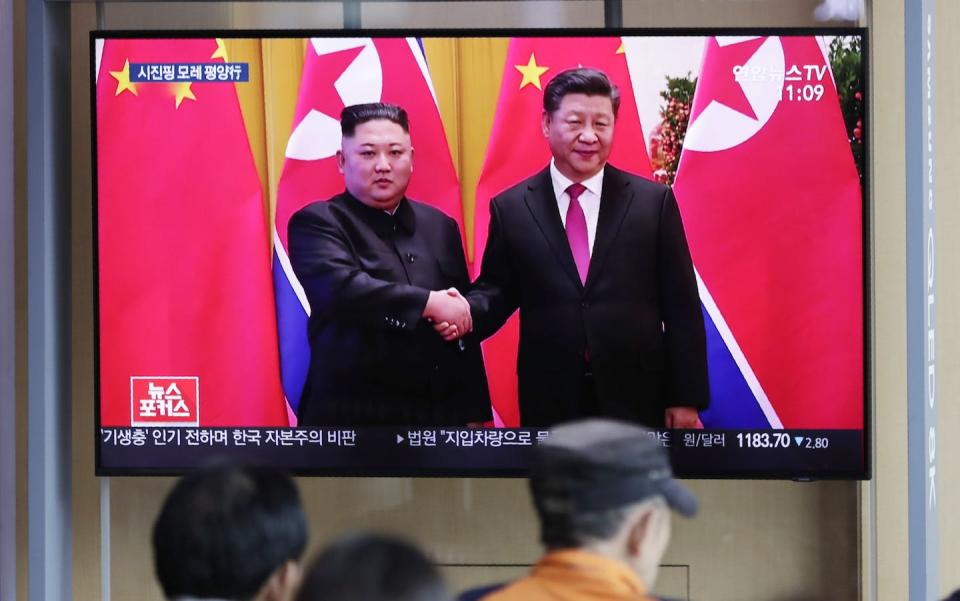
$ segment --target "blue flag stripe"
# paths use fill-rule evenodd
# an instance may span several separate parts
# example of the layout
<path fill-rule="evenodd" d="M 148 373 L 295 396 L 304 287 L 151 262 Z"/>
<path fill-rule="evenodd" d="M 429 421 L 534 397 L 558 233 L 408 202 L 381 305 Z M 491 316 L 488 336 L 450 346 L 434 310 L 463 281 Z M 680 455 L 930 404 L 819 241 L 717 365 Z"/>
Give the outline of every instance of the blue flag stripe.
<path fill-rule="evenodd" d="M 293 410 L 297 411 L 309 366 L 310 352 L 307 334 L 307 315 L 282 266 L 278 254 L 274 250 L 273 257 L 273 274 L 276 305 L 282 386 L 288 402 Z"/>
<path fill-rule="evenodd" d="M 709 409 L 701 413 L 701 419 L 706 428 L 751 429 L 759 429 L 772 427 L 761 408 L 708 312 L 703 309 L 707 340 L 708 370 L 711 397 Z"/>

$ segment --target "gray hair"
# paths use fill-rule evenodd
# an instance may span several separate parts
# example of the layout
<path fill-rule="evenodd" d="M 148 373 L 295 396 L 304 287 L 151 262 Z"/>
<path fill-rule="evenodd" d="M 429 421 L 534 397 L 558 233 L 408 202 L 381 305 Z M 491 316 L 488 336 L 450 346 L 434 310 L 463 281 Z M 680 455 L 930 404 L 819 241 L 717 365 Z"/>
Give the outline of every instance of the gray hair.
<path fill-rule="evenodd" d="M 550 497 L 535 496 L 534 501 L 541 527 L 540 541 L 549 549 L 579 548 L 614 537 L 627 520 L 631 516 L 643 508 L 659 506 L 666 506 L 666 500 L 661 496 L 657 495 L 632 504 L 600 511 L 588 511 L 578 510 L 570 504 Z"/>

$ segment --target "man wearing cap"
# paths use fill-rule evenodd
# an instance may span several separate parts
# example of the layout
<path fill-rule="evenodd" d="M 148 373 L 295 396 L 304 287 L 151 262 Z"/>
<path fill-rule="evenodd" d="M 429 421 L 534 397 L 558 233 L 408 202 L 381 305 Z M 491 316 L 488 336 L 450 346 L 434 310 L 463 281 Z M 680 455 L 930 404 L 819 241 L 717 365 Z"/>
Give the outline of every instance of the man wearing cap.
<path fill-rule="evenodd" d="M 616 600 L 651 601 L 650 590 L 654 583 L 659 564 L 670 538 L 670 507 L 689 518 L 697 511 L 697 500 L 689 490 L 673 478 L 668 455 L 649 431 L 636 425 L 604 419 L 590 419 L 554 427 L 547 439 L 536 447 L 530 475 L 530 487 L 541 527 L 541 540 L 548 550 L 527 576 L 486 597 L 484 601 L 557 601 Z"/>

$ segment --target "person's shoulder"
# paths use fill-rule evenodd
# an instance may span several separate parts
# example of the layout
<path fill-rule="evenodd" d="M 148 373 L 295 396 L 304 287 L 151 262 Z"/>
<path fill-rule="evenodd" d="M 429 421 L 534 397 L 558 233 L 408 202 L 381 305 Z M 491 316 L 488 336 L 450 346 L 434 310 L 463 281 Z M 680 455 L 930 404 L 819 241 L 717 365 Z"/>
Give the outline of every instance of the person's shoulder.
<path fill-rule="evenodd" d="M 490 592 L 480 597 L 475 597 L 476 601 L 533 601 L 526 599 L 525 595 L 522 591 L 522 587 L 519 587 L 518 583 L 512 583 Z"/>
<path fill-rule="evenodd" d="M 325 200 L 316 200 L 306 205 L 294 213 L 290 218 L 291 223 L 298 221 L 335 220 L 343 213 L 347 200 L 342 193 Z"/>
<path fill-rule="evenodd" d="M 407 197 L 406 201 L 418 219 L 424 219 L 446 223 L 450 223 L 456 225 L 456 220 L 441 210 L 424 202 L 408 198 Z"/>
<path fill-rule="evenodd" d="M 480 597 L 480 601 L 537 601 L 543 597 L 541 586 L 536 583 L 535 580 L 528 575 L 495 588 L 484 596 Z"/>
<path fill-rule="evenodd" d="M 613 178 L 618 181 L 622 181 L 625 185 L 629 185 L 635 192 L 653 198 L 660 198 L 664 197 L 669 189 L 668 186 L 641 176 L 627 172 L 612 165 L 608 164 L 604 176 Z"/>
<path fill-rule="evenodd" d="M 457 220 L 438 208 L 431 206 L 419 201 L 412 200 L 408 198 L 407 201 L 414 215 L 419 228 L 424 228 L 429 231 L 444 232 L 447 240 L 451 240 L 455 238 L 459 240 L 460 236 L 460 226 Z"/>
<path fill-rule="evenodd" d="M 507 203 L 513 202 L 514 199 L 522 198 L 529 190 L 535 189 L 541 186 L 552 186 L 552 182 L 550 178 L 549 167 L 545 168 L 498 193 L 492 198 L 491 202 L 496 204 L 500 207 Z"/>
<path fill-rule="evenodd" d="M 471 588 L 464 591 L 457 595 L 456 601 L 481 601 L 489 598 L 489 596 L 505 587 L 509 583 L 495 583 Z"/>

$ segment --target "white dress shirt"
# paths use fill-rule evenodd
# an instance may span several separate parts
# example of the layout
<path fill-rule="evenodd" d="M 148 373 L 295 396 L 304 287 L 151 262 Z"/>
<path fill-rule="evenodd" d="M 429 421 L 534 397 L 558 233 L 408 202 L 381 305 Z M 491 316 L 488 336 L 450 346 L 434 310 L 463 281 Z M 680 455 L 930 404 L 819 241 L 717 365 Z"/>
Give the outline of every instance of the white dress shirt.
<path fill-rule="evenodd" d="M 597 227 L 603 181 L 604 169 L 601 169 L 597 174 L 580 183 L 586 188 L 579 198 L 580 203 L 585 217 L 587 228 L 589 249 L 592 256 Z M 553 159 L 551 159 L 550 172 L 554 191 L 561 220 L 566 228 L 566 217 L 569 206 L 570 199 L 567 188 L 574 183 L 558 170 Z"/>

